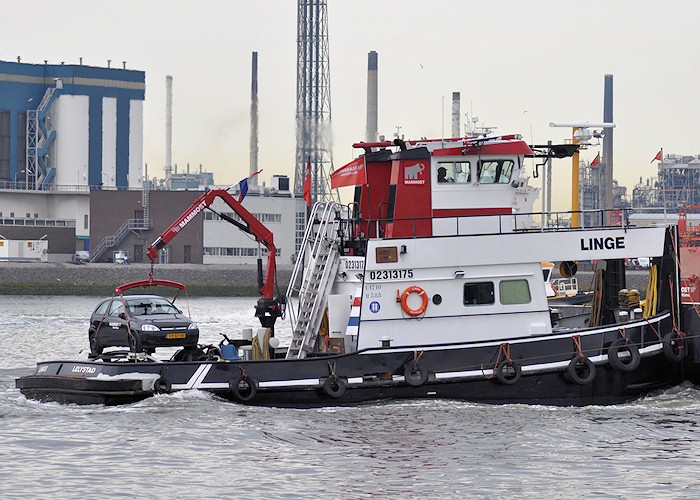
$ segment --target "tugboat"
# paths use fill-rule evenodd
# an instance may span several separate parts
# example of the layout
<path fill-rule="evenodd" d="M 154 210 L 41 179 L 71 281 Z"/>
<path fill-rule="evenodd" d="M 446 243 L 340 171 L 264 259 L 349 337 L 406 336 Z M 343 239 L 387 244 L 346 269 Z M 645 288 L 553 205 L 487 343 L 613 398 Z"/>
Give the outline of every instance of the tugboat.
<path fill-rule="evenodd" d="M 275 247 L 271 233 L 225 190 L 212 190 L 205 193 L 149 247 L 148 256 L 155 262 L 159 250 L 218 197 L 228 204 L 241 219 L 217 215 L 252 235 L 267 248 L 267 266 L 255 312 L 262 327 L 253 339 L 233 340 L 234 347 L 219 351 L 197 347 L 163 362 L 134 350 L 121 359 L 105 353 L 89 361 L 51 361 L 38 363 L 35 374 L 16 380 L 23 394 L 34 399 L 94 403 L 100 389 L 83 399 L 77 390 L 57 398 L 51 386 L 128 377 L 142 383 L 133 400 L 156 393 L 198 389 L 241 404 L 300 408 L 355 404 L 393 398 L 445 398 L 490 403 L 521 403 L 566 405 L 611 404 L 627 401 L 681 382 L 685 340 L 680 331 L 680 289 L 677 227 L 640 227 L 627 225 L 583 228 L 535 227 L 531 208 L 537 194 L 524 173 L 524 159 L 534 153 L 519 135 L 355 144 L 365 153 L 331 175 L 332 188 L 355 185 L 354 201 L 346 206 L 331 202 L 314 204 L 297 262 L 285 296 L 275 295 Z M 560 318 L 548 304 L 542 262 L 598 261 L 591 310 L 585 314 Z M 618 292 L 625 288 L 625 258 L 651 256 L 651 278 L 644 313 L 627 310 L 618 300 Z M 293 330 L 289 345 L 281 348 L 275 335 L 276 319 L 288 316 Z M 124 399 L 104 398 L 105 404 L 125 403 Z"/>

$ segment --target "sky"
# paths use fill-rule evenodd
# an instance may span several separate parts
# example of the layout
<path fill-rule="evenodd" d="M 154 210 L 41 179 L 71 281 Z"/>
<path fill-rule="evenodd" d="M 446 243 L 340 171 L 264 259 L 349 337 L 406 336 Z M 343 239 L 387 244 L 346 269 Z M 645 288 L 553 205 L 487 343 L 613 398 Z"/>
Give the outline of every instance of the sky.
<path fill-rule="evenodd" d="M 630 191 L 634 184 L 656 174 L 656 152 L 689 155 L 700 154 L 698 85 L 700 81 L 700 2 L 687 0 L 656 2 L 645 0 L 592 0 L 585 2 L 494 0 L 489 2 L 466 0 L 327 0 L 334 163 L 336 169 L 360 154 L 350 145 L 364 139 L 366 120 L 367 52 L 379 52 L 379 133 L 391 138 L 397 130 L 407 139 L 451 135 L 451 92 L 460 92 L 465 122 L 471 114 L 500 134 L 520 133 L 529 143 L 560 143 L 571 136 L 571 129 L 550 128 L 549 122 L 603 121 L 604 75 L 614 75 L 614 177 Z M 187 167 L 213 172 L 216 184 L 234 184 L 247 175 L 249 169 L 251 52 L 258 51 L 259 97 L 259 165 L 263 182 L 278 173 L 293 177 L 295 149 L 296 46 L 296 0 L 206 0 L 194 3 L 180 0 L 60 1 L 4 1 L 0 23 L 0 60 L 58 64 L 77 64 L 81 56 L 85 65 L 121 67 L 145 71 L 144 158 L 151 176 L 162 177 L 165 160 L 165 77 L 173 75 L 173 161 L 181 172 Z M 557 160 L 553 172 L 554 209 L 566 210 L 569 204 L 571 160 Z M 581 158 L 591 162 L 603 145 L 582 151 Z M 532 179 L 530 184 L 541 185 L 541 179 Z"/>

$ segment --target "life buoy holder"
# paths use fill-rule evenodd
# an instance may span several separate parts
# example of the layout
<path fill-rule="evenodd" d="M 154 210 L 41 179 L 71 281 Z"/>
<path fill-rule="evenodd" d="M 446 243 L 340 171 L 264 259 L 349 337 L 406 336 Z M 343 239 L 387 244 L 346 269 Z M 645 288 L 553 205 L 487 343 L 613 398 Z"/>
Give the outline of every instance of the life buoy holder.
<path fill-rule="evenodd" d="M 257 393 L 257 381 L 251 377 L 242 374 L 229 382 L 229 387 L 236 399 L 241 402 L 249 402 L 253 400 Z"/>
<path fill-rule="evenodd" d="M 429 300 L 428 296 L 425 291 L 421 288 L 417 286 L 410 286 L 402 293 L 400 303 L 401 301 L 401 306 L 404 312 L 410 316 L 415 317 L 424 314 L 427 308 Z M 407 301 L 408 297 L 412 293 L 418 293 L 422 298 L 422 305 L 417 309 L 412 309 L 407 305 Z"/>
<path fill-rule="evenodd" d="M 610 366 L 618 372 L 631 372 L 640 366 L 641 356 L 637 347 L 624 338 L 620 338 L 616 340 L 609 346 L 607 355 Z M 630 355 L 624 360 L 619 356 L 620 351 L 627 351 Z"/>

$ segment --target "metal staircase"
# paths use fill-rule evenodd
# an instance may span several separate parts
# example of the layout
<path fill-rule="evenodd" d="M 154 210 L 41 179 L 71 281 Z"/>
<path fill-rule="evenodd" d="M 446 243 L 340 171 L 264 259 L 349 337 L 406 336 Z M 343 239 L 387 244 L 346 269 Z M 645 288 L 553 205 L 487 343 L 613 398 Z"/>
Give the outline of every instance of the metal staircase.
<path fill-rule="evenodd" d="M 127 219 L 114 235 L 108 235 L 104 237 L 94 250 L 90 250 L 90 262 L 96 262 L 108 248 L 111 248 L 120 243 L 130 231 L 142 231 L 151 230 L 153 224 L 150 219 Z"/>
<path fill-rule="evenodd" d="M 62 92 L 62 81 L 57 79 L 55 87 L 48 87 L 37 109 L 27 111 L 26 132 L 26 163 L 24 185 L 25 189 L 47 189 L 55 173 L 55 168 L 47 165 L 47 153 L 50 146 L 56 139 L 56 133 L 48 116 L 48 112 L 56 97 Z"/>
<path fill-rule="evenodd" d="M 292 274 L 287 292 L 287 303 L 291 305 L 294 293 L 298 294 L 297 307 L 288 307 L 293 330 L 292 338 L 286 357 L 288 359 L 304 358 L 315 349 L 319 329 L 328 301 L 328 294 L 333 284 L 340 260 L 338 234 L 340 222 L 339 205 L 333 202 L 314 204 L 306 231 L 295 267 Z M 301 283 L 297 289 L 296 284 L 300 279 Z"/>

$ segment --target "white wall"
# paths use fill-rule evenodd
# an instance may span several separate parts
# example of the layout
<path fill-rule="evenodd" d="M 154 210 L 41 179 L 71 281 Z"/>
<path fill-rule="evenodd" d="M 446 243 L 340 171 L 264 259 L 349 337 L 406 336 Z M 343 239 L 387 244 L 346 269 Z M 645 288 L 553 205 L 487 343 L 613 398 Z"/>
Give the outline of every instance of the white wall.
<path fill-rule="evenodd" d="M 141 178 L 143 174 L 143 100 L 130 100 L 130 114 L 129 118 L 130 122 L 129 143 L 129 165 L 128 182 L 129 188 L 141 188 Z"/>
<path fill-rule="evenodd" d="M 281 250 L 281 254 L 277 259 L 278 266 L 292 266 L 292 256 L 295 252 L 296 222 L 296 212 L 305 212 L 306 206 L 304 200 L 300 198 L 294 198 L 248 195 L 243 202 L 244 208 L 254 214 L 281 214 L 281 222 L 262 222 L 273 233 L 274 243 L 277 248 Z M 257 242 L 233 225 L 223 220 L 205 220 L 203 228 L 203 246 L 221 248 L 258 248 Z M 205 254 L 202 261 L 206 264 L 218 264 L 223 263 L 256 265 L 257 257 L 210 255 Z M 222 201 L 217 199 L 212 208 L 218 212 L 232 212 L 231 208 Z"/>
<path fill-rule="evenodd" d="M 60 95 L 53 106 L 55 110 L 53 119 L 57 134 L 56 145 L 56 185 L 73 186 L 88 186 L 89 145 L 89 96 Z"/>
<path fill-rule="evenodd" d="M 102 182 L 104 187 L 116 187 L 116 146 L 117 124 L 117 98 L 103 98 L 102 144 Z"/>
<path fill-rule="evenodd" d="M 59 219 L 76 221 L 76 236 L 89 237 L 89 219 L 88 228 L 84 228 L 85 216 L 89 214 L 89 194 L 87 190 L 78 192 L 58 191 L 23 191 L 3 190 L 0 194 L 0 212 L 3 218 L 9 218 L 13 212 L 15 218 L 26 218 L 28 213 L 31 219 Z"/>

